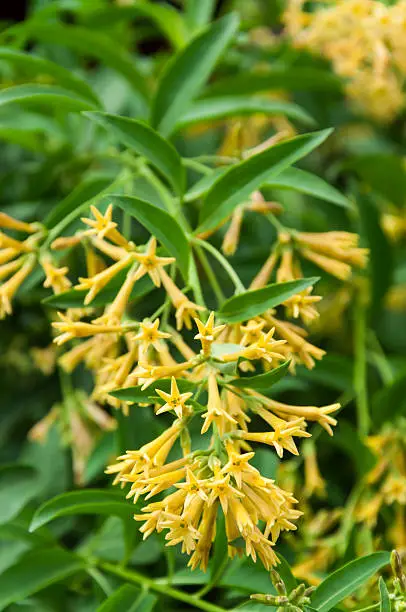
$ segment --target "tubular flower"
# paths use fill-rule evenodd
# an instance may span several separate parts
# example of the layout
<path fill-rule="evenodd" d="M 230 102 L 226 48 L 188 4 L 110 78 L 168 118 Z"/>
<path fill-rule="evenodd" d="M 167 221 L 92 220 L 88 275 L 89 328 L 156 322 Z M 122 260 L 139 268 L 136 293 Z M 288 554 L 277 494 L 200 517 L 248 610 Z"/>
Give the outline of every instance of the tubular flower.
<path fill-rule="evenodd" d="M 339 407 L 339 403 L 323 407 L 294 406 L 273 400 L 250 386 L 250 376 L 240 377 L 241 372 L 255 371 L 254 378 L 267 381 L 267 373 L 290 360 L 291 372 L 297 362 L 311 367 L 325 352 L 306 341 L 307 331 L 277 317 L 275 310 L 268 310 L 231 324 L 215 321 L 215 315 L 199 303 L 205 301 L 196 287 L 178 287 L 175 264 L 168 275 L 164 267 L 175 262 L 175 258 L 157 256 L 157 239 L 153 236 L 138 248 L 121 234 L 110 204 L 105 213 L 92 206 L 92 218 L 84 218 L 85 230 L 51 243 L 56 250 L 80 247 L 84 252 L 88 274 L 74 285 L 78 308 L 67 308 L 52 325 L 57 333 L 54 341 L 60 367 L 69 373 L 81 364 L 92 372 L 94 386 L 89 397 L 75 393 L 34 429 L 31 435 L 40 440 L 54 420 L 62 424 L 67 442 L 72 447 L 76 482 L 82 482 L 85 464 L 101 430 L 112 430 L 116 423 L 100 404 L 124 411 L 152 409 L 162 424 L 174 419 L 161 433 L 137 449 L 129 449 L 105 470 L 133 501 L 145 500 L 136 518 L 145 537 L 164 530 L 167 546 L 179 545 L 190 557 L 189 566 L 206 570 L 216 532 L 217 517 L 222 513 L 230 557 L 243 554 L 260 559 L 267 569 L 279 562 L 273 548 L 281 532 L 294 530 L 300 514 L 294 496 L 263 475 L 252 465 L 256 444 L 265 444 L 280 457 L 285 453 L 299 455 L 301 439 L 311 436 L 310 422 L 319 422 L 330 434 L 336 421 L 332 415 Z M 44 230 L 22 224 L 11 229 L 30 233 L 24 241 L 0 236 L 0 279 L 6 279 L 0 287 L 1 309 L 9 312 L 11 299 L 38 259 L 46 274 L 45 286 L 60 294 L 70 287 L 66 266 L 57 267 L 45 244 L 39 253 Z M 290 234 L 281 236 L 261 281 L 266 282 L 279 261 L 276 281 L 284 282 L 302 277 L 296 251 L 311 250 L 349 265 L 357 265 L 363 257 L 350 234 L 333 233 L 317 241 L 309 234 Z M 155 315 L 139 320 L 136 316 L 140 304 L 131 296 L 138 295 L 137 282 L 147 275 L 152 279 L 149 290 L 167 294 Z M 314 303 L 319 300 L 307 290 L 286 300 L 282 306 L 289 315 L 309 320 L 314 316 Z M 256 193 L 243 208 L 269 212 L 272 203 L 267 203 Z M 398 480 L 390 479 L 385 490 L 395 504 L 403 495 Z M 201 445 L 191 433 L 190 425 L 193 420 L 201 422 Z M 178 330 L 196 325 L 196 334 L 180 334 L 172 328 L 175 323 Z M 237 218 L 229 244 L 238 239 Z M 0 215 L 0 225 L 11 228 L 11 224 Z M 186 296 L 190 288 L 199 304 Z M 330 241 L 326 252 L 319 245 Z M 73 344 L 64 352 L 66 342 Z"/>

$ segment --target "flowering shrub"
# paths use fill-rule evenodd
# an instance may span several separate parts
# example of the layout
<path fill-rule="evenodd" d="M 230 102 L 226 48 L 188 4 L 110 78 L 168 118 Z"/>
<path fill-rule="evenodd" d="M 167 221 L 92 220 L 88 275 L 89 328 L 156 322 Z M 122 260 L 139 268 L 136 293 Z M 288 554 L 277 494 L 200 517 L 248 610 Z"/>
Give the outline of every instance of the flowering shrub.
<path fill-rule="evenodd" d="M 0 318 L 5 410 L 3 464 L 0 468 L 1 521 L 0 607 L 11 610 L 21 604 L 37 610 L 121 610 L 198 609 L 216 612 L 229 609 L 330 610 L 338 606 L 348 609 L 405 610 L 406 577 L 404 573 L 406 481 L 404 404 L 405 362 L 403 256 L 405 172 L 394 122 L 403 110 L 402 44 L 404 3 L 344 0 L 336 3 L 231 3 L 223 7 L 210 0 L 189 0 L 174 7 L 171 3 L 82 1 L 32 3 L 30 17 L 1 31 L 0 66 L 7 79 L 0 93 L 0 136 L 5 142 L 1 187 L 4 205 L 0 215 Z"/>

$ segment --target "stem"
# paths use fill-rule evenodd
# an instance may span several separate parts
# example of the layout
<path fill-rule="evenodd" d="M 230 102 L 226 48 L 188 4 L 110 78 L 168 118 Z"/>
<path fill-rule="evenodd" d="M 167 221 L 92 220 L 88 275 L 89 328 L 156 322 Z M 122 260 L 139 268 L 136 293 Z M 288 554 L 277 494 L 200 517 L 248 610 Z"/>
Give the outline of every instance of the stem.
<path fill-rule="evenodd" d="M 207 175 L 212 174 L 213 170 L 207 166 L 194 159 L 191 159 L 183 158 L 183 162 L 185 166 L 190 168 L 202 174 L 203 174 Z"/>
<path fill-rule="evenodd" d="M 370 356 L 371 362 L 375 365 L 379 372 L 381 377 L 382 381 L 386 386 L 391 384 L 394 380 L 394 376 L 390 364 L 387 359 L 385 354 L 374 332 L 371 329 L 368 335 L 369 343 L 372 349 Z"/>
<path fill-rule="evenodd" d="M 192 250 L 190 259 L 189 276 L 189 281 L 193 291 L 195 298 L 196 304 L 206 307 L 204 298 L 196 265 L 193 255 L 193 251 Z"/>
<path fill-rule="evenodd" d="M 184 602 L 196 608 L 210 612 L 224 612 L 224 609 L 212 603 L 201 600 L 197 597 L 183 592 L 177 589 L 170 587 L 165 584 L 160 584 L 153 580 L 133 570 L 128 570 L 118 567 L 113 564 L 106 562 L 101 562 L 99 567 L 112 574 L 120 577 L 127 581 L 142 585 L 146 588 L 159 593 L 176 600 Z"/>
<path fill-rule="evenodd" d="M 354 374 L 354 387 L 356 395 L 356 401 L 358 425 L 358 430 L 361 436 L 367 436 L 370 423 L 368 400 L 367 381 L 366 336 L 366 309 L 363 300 L 363 296 L 358 295 L 356 301 L 354 312 L 354 350 L 355 356 L 353 376 Z"/>
<path fill-rule="evenodd" d="M 191 229 L 183 213 L 180 202 L 176 201 L 170 194 L 164 184 L 148 166 L 144 166 L 141 173 L 156 190 L 161 197 L 168 211 L 179 223 L 187 234 L 191 232 Z"/>
<path fill-rule="evenodd" d="M 365 612 L 379 609 L 380 607 L 380 603 L 377 603 L 372 605 L 356 610 L 354 611 L 356 612 Z"/>
<path fill-rule="evenodd" d="M 103 574 L 96 568 L 92 567 L 87 569 L 87 572 L 94 580 L 100 587 L 106 596 L 110 596 L 113 590 L 110 584 Z"/>
<path fill-rule="evenodd" d="M 213 271 L 203 250 L 201 247 L 196 245 L 195 248 L 196 253 L 200 261 L 208 279 L 212 287 L 219 305 L 226 299 L 219 283 Z"/>
<path fill-rule="evenodd" d="M 234 285 L 237 293 L 245 292 L 245 288 L 240 279 L 233 268 L 227 260 L 214 246 L 209 243 L 196 237 L 192 239 L 195 244 L 199 245 L 208 251 L 217 259 L 224 269 L 228 274 Z"/>
<path fill-rule="evenodd" d="M 270 213 L 269 213 L 265 215 L 267 216 L 266 217 L 270 223 L 271 223 L 278 233 L 286 232 L 287 228 L 276 218 L 274 214 Z"/>

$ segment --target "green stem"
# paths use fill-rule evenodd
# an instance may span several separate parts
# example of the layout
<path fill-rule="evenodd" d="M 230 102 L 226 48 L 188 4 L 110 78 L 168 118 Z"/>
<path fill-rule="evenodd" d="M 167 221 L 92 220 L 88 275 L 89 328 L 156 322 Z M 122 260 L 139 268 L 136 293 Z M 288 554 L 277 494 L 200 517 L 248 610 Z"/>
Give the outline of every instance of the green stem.
<path fill-rule="evenodd" d="M 220 306 L 226 299 L 219 283 L 202 248 L 199 246 L 195 245 L 195 251 L 200 261 L 208 279 L 212 287 L 219 305 Z"/>
<path fill-rule="evenodd" d="M 209 612 L 224 612 L 224 609 L 212 603 L 204 601 L 193 595 L 188 594 L 174 588 L 170 587 L 165 584 L 160 584 L 153 580 L 133 570 L 128 570 L 107 562 L 101 562 L 100 567 L 106 571 L 123 579 L 136 584 L 141 584 L 146 588 L 176 600 L 181 601 L 193 607 Z"/>
<path fill-rule="evenodd" d="M 185 166 L 190 168 L 202 174 L 203 174 L 207 175 L 212 174 L 213 170 L 207 166 L 199 162 L 194 159 L 191 159 L 183 158 L 183 162 Z"/>
<path fill-rule="evenodd" d="M 243 284 L 233 268 L 227 260 L 214 246 L 209 243 L 196 237 L 192 239 L 194 244 L 199 245 L 205 249 L 213 255 L 217 259 L 224 269 L 228 274 L 234 285 L 237 293 L 245 292 L 245 288 Z"/>
<path fill-rule="evenodd" d="M 375 365 L 379 372 L 382 380 L 385 385 L 389 385 L 393 382 L 394 378 L 393 372 L 389 362 L 374 332 L 370 329 L 368 337 L 369 344 L 373 350 L 369 353 L 370 355 L 371 362 Z"/>
<path fill-rule="evenodd" d="M 353 611 L 356 612 L 368 612 L 374 610 L 378 610 L 380 607 L 380 603 L 377 603 L 372 605 Z"/>
<path fill-rule="evenodd" d="M 144 166 L 141 173 L 156 190 L 161 197 L 168 211 L 179 223 L 187 234 L 191 233 L 191 229 L 188 222 L 183 213 L 181 206 L 181 202 L 171 196 L 164 184 L 148 166 Z"/>
<path fill-rule="evenodd" d="M 113 591 L 113 590 L 110 584 L 103 574 L 96 568 L 87 568 L 87 572 L 100 587 L 104 593 L 108 597 Z"/>
<path fill-rule="evenodd" d="M 358 430 L 361 436 L 365 436 L 368 434 L 370 422 L 367 385 L 367 370 L 366 347 L 366 308 L 363 302 L 363 296 L 358 295 L 356 301 L 354 312 L 354 369 L 353 373 L 354 377 L 354 387 L 356 395 L 356 401 L 358 425 Z"/>
<path fill-rule="evenodd" d="M 199 305 L 206 307 L 206 306 L 197 269 L 195 259 L 194 261 L 193 252 L 191 252 L 189 272 L 189 281 L 193 291 L 196 303 Z"/>

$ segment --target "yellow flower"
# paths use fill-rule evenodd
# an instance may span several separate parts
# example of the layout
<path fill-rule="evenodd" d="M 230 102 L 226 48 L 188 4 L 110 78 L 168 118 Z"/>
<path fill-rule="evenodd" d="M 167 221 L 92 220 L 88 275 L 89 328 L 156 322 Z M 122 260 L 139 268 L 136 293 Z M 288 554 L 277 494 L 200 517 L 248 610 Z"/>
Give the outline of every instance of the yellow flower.
<path fill-rule="evenodd" d="M 32 251 L 32 245 L 27 241 L 20 241 L 13 238 L 7 235 L 0 231 L 0 249 L 12 249 L 19 253 L 27 253 Z"/>
<path fill-rule="evenodd" d="M 100 239 L 107 238 L 116 244 L 126 249 L 130 248 L 130 244 L 120 233 L 116 228 L 118 224 L 112 221 L 113 207 L 111 203 L 107 208 L 107 209 L 104 215 L 93 205 L 89 207 L 95 219 L 81 218 L 82 222 L 89 226 L 91 229 L 87 231 L 83 234 L 91 236 L 95 235 Z"/>
<path fill-rule="evenodd" d="M 18 271 L 2 285 L 0 285 L 0 319 L 4 318 L 7 315 L 11 314 L 12 310 L 11 302 L 15 294 L 23 282 L 31 272 L 35 265 L 35 257 L 31 256 L 28 256 Z"/>
<path fill-rule="evenodd" d="M 45 273 L 46 277 L 43 286 L 47 288 L 52 288 L 55 294 L 63 292 L 67 290 L 71 287 L 71 282 L 66 276 L 69 270 L 66 266 L 59 268 L 55 267 L 50 258 L 51 257 L 43 257 L 40 261 L 42 267 Z"/>
<path fill-rule="evenodd" d="M 170 338 L 171 334 L 159 330 L 160 321 L 158 317 L 154 322 L 146 321 L 140 324 L 140 330 L 138 334 L 133 338 L 140 342 L 142 347 L 144 351 L 151 345 L 158 351 L 160 350 L 160 344 L 159 339 Z"/>
<path fill-rule="evenodd" d="M 34 233 L 43 227 L 38 223 L 28 223 L 15 219 L 3 212 L 0 212 L 0 227 L 14 230 L 27 233 Z"/>
<path fill-rule="evenodd" d="M 320 497 L 326 496 L 326 483 L 321 474 L 318 466 L 316 453 L 314 445 L 310 440 L 303 445 L 304 465 L 305 486 L 304 491 L 305 495 L 309 497 L 314 494 Z"/>
<path fill-rule="evenodd" d="M 189 300 L 175 284 L 163 268 L 160 268 L 159 273 L 164 287 L 176 310 L 175 316 L 177 324 L 177 329 L 181 330 L 184 324 L 188 330 L 192 328 L 192 321 L 197 315 L 197 311 L 205 310 L 205 308 L 196 304 Z"/>
<path fill-rule="evenodd" d="M 185 402 L 193 396 L 193 393 L 191 392 L 180 394 L 176 381 L 175 377 L 172 376 L 171 381 L 171 393 L 169 394 L 161 390 L 157 389 L 156 391 L 159 396 L 165 401 L 165 404 L 159 408 L 156 412 L 156 414 L 159 414 L 173 410 L 176 414 L 178 418 L 182 418 L 185 412 L 187 412 L 189 407 L 185 405 Z"/>
<path fill-rule="evenodd" d="M 79 277 L 80 283 L 73 288 L 77 290 L 87 290 L 88 292 L 83 303 L 86 305 L 90 304 L 96 296 L 120 271 L 129 266 L 133 259 L 133 254 L 129 254 L 122 259 L 94 276 L 87 278 Z"/>
<path fill-rule="evenodd" d="M 152 237 L 148 245 L 145 253 L 134 253 L 133 257 L 141 264 L 135 274 L 135 279 L 137 280 L 147 274 L 149 275 L 154 284 L 158 287 L 161 285 L 160 268 L 174 262 L 176 258 L 170 257 L 158 257 L 156 254 L 157 243 L 155 237 Z"/>
<path fill-rule="evenodd" d="M 210 370 L 208 377 L 208 398 L 207 411 L 201 417 L 205 419 L 201 431 L 202 434 L 208 431 L 213 422 L 219 431 L 220 435 L 224 435 L 226 428 L 227 422 L 234 424 L 236 424 L 235 419 L 231 416 L 228 413 L 224 407 L 219 393 L 216 374 L 215 370 Z"/>
<path fill-rule="evenodd" d="M 62 334 L 54 339 L 55 344 L 61 345 L 70 340 L 77 337 L 84 337 L 107 333 L 123 333 L 128 330 L 125 326 L 119 325 L 109 325 L 90 323 L 72 321 L 68 316 L 60 312 L 58 312 L 61 322 L 52 322 L 52 326 Z"/>
<path fill-rule="evenodd" d="M 240 431 L 239 436 L 245 440 L 258 442 L 274 446 L 275 449 L 279 457 L 283 457 L 283 450 L 285 449 L 295 455 L 299 454 L 293 440 L 293 436 L 300 437 L 310 437 L 310 434 L 302 429 L 304 422 L 304 418 L 299 418 L 289 422 L 279 419 L 278 422 L 274 421 L 275 432 L 250 432 Z M 264 413 L 259 409 L 261 417 Z"/>
<path fill-rule="evenodd" d="M 197 318 L 194 319 L 196 324 L 198 328 L 199 333 L 194 336 L 195 339 L 200 340 L 202 347 L 202 351 L 204 356 L 209 356 L 211 352 L 211 346 L 213 342 L 218 335 L 225 327 L 225 325 L 214 326 L 214 312 L 211 312 L 205 324 L 201 320 Z"/>

